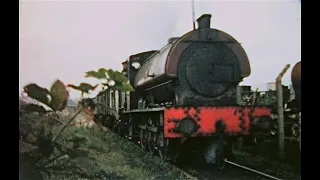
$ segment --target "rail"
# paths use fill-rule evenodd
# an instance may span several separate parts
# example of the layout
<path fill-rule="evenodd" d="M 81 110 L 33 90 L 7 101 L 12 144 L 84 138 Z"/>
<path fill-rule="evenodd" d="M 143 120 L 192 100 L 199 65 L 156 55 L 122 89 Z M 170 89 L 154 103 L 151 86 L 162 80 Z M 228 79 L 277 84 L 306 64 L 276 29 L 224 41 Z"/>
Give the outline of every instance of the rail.
<path fill-rule="evenodd" d="M 238 164 L 227 160 L 225 158 L 224 162 L 225 160 L 225 163 L 241 168 L 252 172 L 268 178 L 275 180 L 283 180 L 278 178 L 265 173 L 258 171 L 248 167 L 241 165 Z"/>

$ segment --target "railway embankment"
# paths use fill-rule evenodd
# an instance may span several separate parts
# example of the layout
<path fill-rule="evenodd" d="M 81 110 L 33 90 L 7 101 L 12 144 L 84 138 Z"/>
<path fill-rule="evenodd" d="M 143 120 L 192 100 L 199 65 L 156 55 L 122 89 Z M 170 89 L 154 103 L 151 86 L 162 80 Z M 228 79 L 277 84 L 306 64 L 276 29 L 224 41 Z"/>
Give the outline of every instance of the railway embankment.
<path fill-rule="evenodd" d="M 168 163 L 163 162 L 157 157 L 144 153 L 143 150 L 122 138 L 109 131 L 96 128 L 87 128 L 72 126 L 68 126 L 55 141 L 54 145 L 51 142 L 59 132 L 61 128 L 76 112 L 69 112 L 65 110 L 62 112 L 56 112 L 52 114 L 47 114 L 33 113 L 22 115 L 19 120 L 20 124 L 20 180 L 27 180 L 31 179 L 36 180 L 52 180 L 75 179 L 79 180 L 83 179 L 100 179 L 98 180 L 109 179 L 194 179 L 193 177 L 180 170 Z"/>

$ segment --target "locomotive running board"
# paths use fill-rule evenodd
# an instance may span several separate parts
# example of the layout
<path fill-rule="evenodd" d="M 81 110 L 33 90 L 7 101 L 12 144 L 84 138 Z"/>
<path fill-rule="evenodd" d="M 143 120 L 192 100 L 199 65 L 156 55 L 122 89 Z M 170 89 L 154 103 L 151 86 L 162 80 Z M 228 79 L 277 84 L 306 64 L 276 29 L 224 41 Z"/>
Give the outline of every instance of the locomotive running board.
<path fill-rule="evenodd" d="M 126 114 L 127 113 L 132 113 L 147 112 L 154 112 L 163 111 L 167 108 L 165 107 L 160 107 L 156 108 L 152 108 L 140 109 L 135 109 L 127 111 L 122 112 Z"/>
<path fill-rule="evenodd" d="M 253 120 L 266 119 L 271 116 L 271 108 L 266 106 L 233 106 L 211 107 L 177 107 L 173 106 L 171 107 L 163 107 L 140 109 L 136 109 L 122 112 L 125 114 L 154 113 L 159 114 L 160 125 L 163 129 L 165 138 L 180 138 L 186 136 L 193 137 L 214 136 L 218 133 L 222 133 L 231 136 L 245 135 L 250 134 L 250 131 L 254 130 L 252 122 Z M 151 128 L 142 125 L 137 127 L 140 129 L 147 130 L 152 132 L 156 132 L 161 129 Z"/>
<path fill-rule="evenodd" d="M 187 43 L 199 43 L 214 44 L 235 44 L 239 42 L 235 41 L 206 41 L 192 40 L 184 40 L 180 42 Z"/>

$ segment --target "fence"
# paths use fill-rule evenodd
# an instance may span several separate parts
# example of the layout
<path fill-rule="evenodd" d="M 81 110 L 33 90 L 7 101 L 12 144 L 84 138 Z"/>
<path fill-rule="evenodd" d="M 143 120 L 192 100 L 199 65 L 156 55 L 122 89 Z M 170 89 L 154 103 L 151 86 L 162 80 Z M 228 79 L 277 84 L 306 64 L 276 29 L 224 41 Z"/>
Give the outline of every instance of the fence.
<path fill-rule="evenodd" d="M 262 90 L 259 88 L 254 89 L 252 88 L 253 86 L 242 85 L 238 86 L 238 101 L 240 104 L 253 105 L 272 105 L 276 106 L 277 100 L 277 95 L 276 90 L 274 87 L 275 83 L 264 83 L 265 87 L 269 87 L 267 88 L 269 89 L 265 88 Z M 294 91 L 291 84 L 287 86 L 282 85 L 284 103 L 287 103 L 292 101 L 295 97 Z"/>
<path fill-rule="evenodd" d="M 289 63 L 276 78 L 276 82 L 264 83 L 264 88 L 260 83 L 260 88 L 262 87 L 262 91 L 256 86 L 255 90 L 251 88 L 253 86 L 239 86 L 237 95 L 238 95 L 237 99 L 241 104 L 246 105 L 271 105 L 273 108 L 273 112 L 276 112 L 277 124 L 278 133 L 278 137 L 279 157 L 283 158 L 285 157 L 284 150 L 285 143 L 285 139 L 295 140 L 299 142 L 301 151 L 301 115 L 300 108 L 297 112 L 289 108 L 295 108 L 293 103 L 289 103 L 295 99 L 295 94 L 291 84 L 287 86 L 284 86 L 281 81 L 282 77 L 286 72 L 290 66 Z M 295 115 L 294 119 L 296 122 L 292 124 L 291 130 L 293 135 L 294 128 L 295 126 L 297 133 L 299 133 L 298 137 L 294 138 L 290 137 L 285 137 L 285 115 L 290 115 L 286 117 L 286 121 L 290 120 L 290 116 Z M 289 107 L 285 106 L 288 104 L 292 106 Z"/>

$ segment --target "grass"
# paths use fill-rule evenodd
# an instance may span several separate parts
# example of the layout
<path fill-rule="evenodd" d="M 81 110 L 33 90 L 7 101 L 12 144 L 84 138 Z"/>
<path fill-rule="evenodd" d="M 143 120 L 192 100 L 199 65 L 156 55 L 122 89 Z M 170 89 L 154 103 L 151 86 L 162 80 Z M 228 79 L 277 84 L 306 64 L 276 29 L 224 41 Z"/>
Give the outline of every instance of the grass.
<path fill-rule="evenodd" d="M 187 175 L 168 163 L 163 162 L 158 158 L 146 153 L 141 149 L 130 142 L 110 132 L 105 132 L 89 129 L 85 129 L 77 127 L 68 127 L 61 135 L 57 141 L 60 144 L 65 144 L 66 147 L 70 147 L 74 146 L 75 142 L 69 139 L 81 139 L 80 149 L 88 153 L 85 155 L 75 158 L 68 158 L 57 160 L 56 164 L 59 164 L 53 168 L 47 168 L 51 173 L 51 177 L 42 172 L 41 171 L 42 179 L 50 179 L 54 180 L 71 179 L 79 180 L 84 179 L 120 179 L 137 180 L 166 179 L 170 180 L 183 179 L 193 179 L 193 177 Z M 20 119 L 20 130 L 33 132 L 33 134 L 37 134 L 41 128 L 41 126 L 45 126 L 50 130 L 50 124 L 53 120 L 44 115 L 34 113 L 29 115 L 26 115 Z M 20 152 L 21 157 L 25 156 L 28 158 L 20 158 L 20 164 L 21 174 L 28 172 L 34 172 L 41 180 L 39 173 L 35 167 L 31 167 L 28 163 L 33 156 L 21 153 Z M 52 130 L 53 134 L 57 133 L 62 126 L 58 123 L 53 126 Z M 56 151 L 52 156 L 59 154 Z"/>

